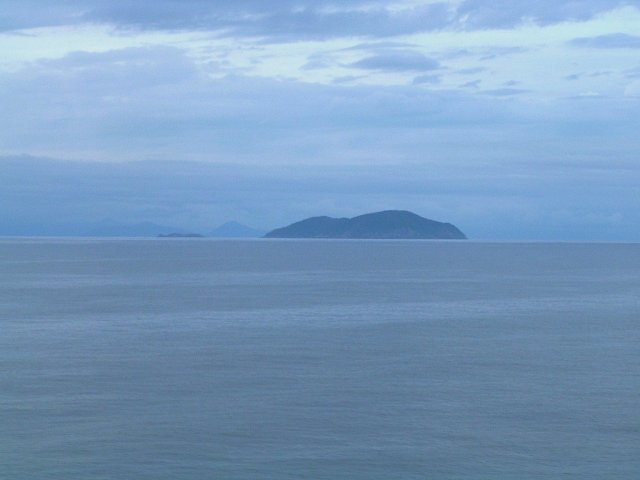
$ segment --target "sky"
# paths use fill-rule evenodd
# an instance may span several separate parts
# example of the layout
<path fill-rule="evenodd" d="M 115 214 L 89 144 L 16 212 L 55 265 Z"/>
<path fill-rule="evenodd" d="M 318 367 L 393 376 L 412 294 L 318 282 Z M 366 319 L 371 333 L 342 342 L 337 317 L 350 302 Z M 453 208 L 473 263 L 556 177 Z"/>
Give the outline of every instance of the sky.
<path fill-rule="evenodd" d="M 0 0 L 0 235 L 59 234 L 79 231 L 86 225 L 107 221 L 134 223 L 146 221 L 204 232 L 233 219 L 266 230 L 314 215 L 348 216 L 386 209 L 407 209 L 429 218 L 454 223 L 471 238 L 485 240 L 577 240 L 640 241 L 640 0 L 233 0 L 59 0 Z"/>

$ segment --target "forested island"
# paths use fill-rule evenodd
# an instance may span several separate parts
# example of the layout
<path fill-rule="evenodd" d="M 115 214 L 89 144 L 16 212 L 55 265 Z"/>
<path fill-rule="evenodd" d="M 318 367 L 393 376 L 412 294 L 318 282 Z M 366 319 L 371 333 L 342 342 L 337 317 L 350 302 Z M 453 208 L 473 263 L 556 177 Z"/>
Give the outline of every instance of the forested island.
<path fill-rule="evenodd" d="M 316 238 L 339 239 L 443 239 L 460 240 L 468 238 L 454 225 L 425 218 L 409 211 L 389 210 L 380 212 L 366 214 L 350 218 L 334 218 L 326 216 L 312 217 L 272 231 L 266 234 L 264 238 Z"/>

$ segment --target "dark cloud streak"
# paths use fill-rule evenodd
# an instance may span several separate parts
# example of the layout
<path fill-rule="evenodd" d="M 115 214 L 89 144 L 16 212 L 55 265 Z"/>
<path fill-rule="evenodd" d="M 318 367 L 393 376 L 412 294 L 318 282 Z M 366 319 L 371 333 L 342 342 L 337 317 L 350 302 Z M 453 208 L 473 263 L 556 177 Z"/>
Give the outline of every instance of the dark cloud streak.
<path fill-rule="evenodd" d="M 577 38 L 571 41 L 570 44 L 577 47 L 603 49 L 640 49 L 640 36 L 631 35 L 619 33 L 611 34 L 592 37 L 585 37 Z"/>
<path fill-rule="evenodd" d="M 440 66 L 439 62 L 420 53 L 408 51 L 393 51 L 385 53 L 380 53 L 375 55 L 369 56 L 348 65 L 349 67 L 361 69 L 394 72 L 420 72 L 438 69 Z"/>

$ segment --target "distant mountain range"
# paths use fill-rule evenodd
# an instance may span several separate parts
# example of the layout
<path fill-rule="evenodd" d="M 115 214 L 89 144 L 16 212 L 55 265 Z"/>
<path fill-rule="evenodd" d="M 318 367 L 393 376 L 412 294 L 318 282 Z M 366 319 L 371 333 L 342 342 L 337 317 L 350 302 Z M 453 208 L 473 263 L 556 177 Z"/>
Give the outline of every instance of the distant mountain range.
<path fill-rule="evenodd" d="M 266 238 L 325 238 L 348 239 L 467 239 L 463 232 L 450 223 L 444 223 L 428 219 L 408 211 L 389 210 L 380 212 L 372 213 L 350 218 L 313 217 L 270 232 L 265 235 Z"/>
<path fill-rule="evenodd" d="M 147 222 L 124 224 L 109 219 L 93 224 L 58 226 L 36 225 L 30 228 L 24 227 L 13 232 L 0 230 L 0 235 L 36 236 L 121 237 L 144 237 L 189 238 L 205 237 L 220 238 L 300 238 L 389 239 L 466 239 L 465 235 L 454 225 L 428 219 L 407 211 L 391 210 L 367 214 L 351 218 L 333 218 L 326 216 L 309 218 L 285 227 L 273 230 L 268 233 L 233 221 L 227 222 L 204 234 L 188 229 Z"/>
<path fill-rule="evenodd" d="M 88 227 L 85 234 L 80 236 L 113 237 L 156 237 L 160 235 L 167 235 L 175 233 L 180 234 L 190 233 L 182 228 L 160 225 L 150 222 L 142 222 L 134 224 L 123 224 L 106 220 L 95 225 Z"/>

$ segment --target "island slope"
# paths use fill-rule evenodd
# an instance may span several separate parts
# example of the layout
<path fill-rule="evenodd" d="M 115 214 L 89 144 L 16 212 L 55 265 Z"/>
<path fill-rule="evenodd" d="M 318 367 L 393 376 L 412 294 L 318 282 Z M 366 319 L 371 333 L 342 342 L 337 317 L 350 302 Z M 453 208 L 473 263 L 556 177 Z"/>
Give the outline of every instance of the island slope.
<path fill-rule="evenodd" d="M 324 238 L 347 239 L 466 239 L 465 235 L 454 225 L 428 219 L 408 211 L 390 210 L 367 214 L 351 218 L 333 218 L 325 216 L 311 218 L 297 222 L 285 227 L 276 229 L 266 234 L 264 238 Z"/>

